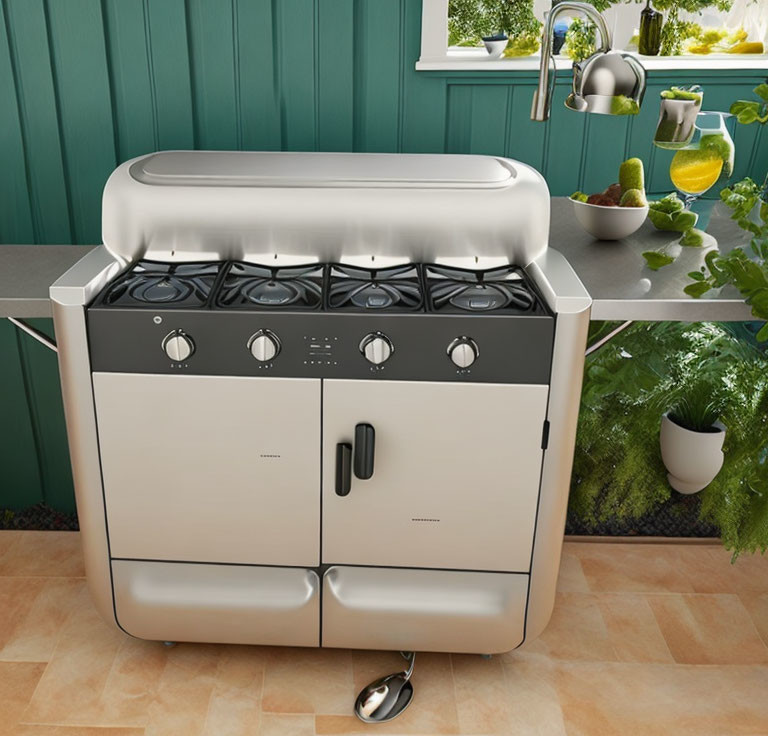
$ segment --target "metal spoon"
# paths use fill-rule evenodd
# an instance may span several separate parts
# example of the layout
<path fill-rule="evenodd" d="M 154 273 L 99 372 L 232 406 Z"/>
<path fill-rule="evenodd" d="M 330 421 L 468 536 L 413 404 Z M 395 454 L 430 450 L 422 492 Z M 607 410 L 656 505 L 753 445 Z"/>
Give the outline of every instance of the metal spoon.
<path fill-rule="evenodd" d="M 367 723 L 379 723 L 392 720 L 403 712 L 411 702 L 413 697 L 413 686 L 410 680 L 414 668 L 415 652 L 402 652 L 409 664 L 407 670 L 377 679 L 362 690 L 355 701 L 355 713 L 363 721 Z"/>

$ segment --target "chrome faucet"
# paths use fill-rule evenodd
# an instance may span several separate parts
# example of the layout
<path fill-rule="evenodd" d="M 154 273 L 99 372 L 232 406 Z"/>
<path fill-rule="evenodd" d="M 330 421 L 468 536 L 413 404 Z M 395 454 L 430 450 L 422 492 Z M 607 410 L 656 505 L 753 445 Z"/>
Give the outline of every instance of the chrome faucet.
<path fill-rule="evenodd" d="M 554 64 L 552 49 L 553 30 L 556 19 L 565 11 L 582 13 L 595 23 L 600 33 L 601 44 L 597 51 L 587 59 L 573 63 L 573 89 L 566 101 L 566 106 L 575 111 L 620 115 L 637 113 L 645 91 L 646 83 L 646 73 L 639 61 L 633 55 L 623 52 L 611 51 L 611 36 L 603 17 L 592 5 L 566 0 L 555 5 L 549 13 L 543 31 L 539 79 L 533 100 L 531 119 L 537 121 L 545 121 L 549 119 L 556 69 L 552 73 L 550 82 L 550 63 Z"/>

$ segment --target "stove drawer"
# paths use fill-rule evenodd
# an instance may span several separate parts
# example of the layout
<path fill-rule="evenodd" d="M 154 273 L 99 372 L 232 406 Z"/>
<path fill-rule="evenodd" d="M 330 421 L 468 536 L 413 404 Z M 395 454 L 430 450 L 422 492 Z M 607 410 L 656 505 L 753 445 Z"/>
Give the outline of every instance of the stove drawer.
<path fill-rule="evenodd" d="M 319 644 L 319 579 L 314 571 L 302 569 L 113 560 L 112 567 L 116 616 L 121 627 L 132 636 L 149 640 L 298 646 L 315 647 Z"/>
<path fill-rule="evenodd" d="M 323 402 L 323 563 L 528 573 L 530 564 L 543 456 L 542 440 L 548 393 L 547 385 L 457 384 L 429 382 L 325 380 Z"/>
<path fill-rule="evenodd" d="M 328 569 L 323 580 L 322 646 L 329 647 L 414 651 L 443 651 L 486 654 L 507 652 L 523 642 L 528 576 L 521 574 L 486 573 L 333 566 Z"/>
<path fill-rule="evenodd" d="M 319 495 L 321 382 L 316 379 L 93 373 L 93 381 L 111 557 L 120 558 L 188 562 L 207 562 L 313 567 L 319 563 L 320 500 Z"/>

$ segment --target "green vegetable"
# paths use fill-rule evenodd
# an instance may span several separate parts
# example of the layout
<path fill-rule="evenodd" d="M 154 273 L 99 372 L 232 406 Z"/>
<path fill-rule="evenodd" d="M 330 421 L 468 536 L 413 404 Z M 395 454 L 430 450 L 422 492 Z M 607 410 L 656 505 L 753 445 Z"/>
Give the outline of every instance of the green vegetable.
<path fill-rule="evenodd" d="M 750 101 L 740 100 L 733 103 L 730 108 L 730 113 L 737 116 L 738 123 L 749 124 L 756 122 L 763 124 L 768 123 L 768 84 L 764 83 L 757 86 L 753 91 L 760 99 L 760 101 Z"/>
<path fill-rule="evenodd" d="M 662 251 L 647 251 L 642 253 L 642 255 L 645 259 L 648 267 L 652 270 L 656 271 L 663 267 L 672 263 L 675 259 L 673 257 Z"/>
<path fill-rule="evenodd" d="M 702 247 L 704 240 L 704 232 L 695 228 L 691 228 L 686 230 L 685 231 L 680 240 L 680 244 L 687 247 Z"/>
<path fill-rule="evenodd" d="M 617 95 L 612 97 L 611 102 L 611 114 L 616 115 L 635 115 L 639 113 L 639 105 L 635 100 L 624 95 Z"/>
<path fill-rule="evenodd" d="M 716 152 L 722 159 L 724 163 L 724 172 L 725 176 L 731 176 L 734 157 L 734 149 L 730 142 L 726 140 L 722 133 L 713 133 L 701 136 L 699 144 L 701 150 L 711 150 Z"/>
<path fill-rule="evenodd" d="M 586 203 L 588 199 L 588 195 L 580 191 L 576 191 L 570 195 L 570 199 L 581 202 Z"/>
<path fill-rule="evenodd" d="M 694 227 L 698 220 L 698 214 L 684 209 L 684 205 L 675 192 L 657 201 L 649 201 L 649 209 L 648 218 L 656 228 L 663 231 L 684 232 Z"/>
<path fill-rule="evenodd" d="M 669 89 L 661 92 L 661 97 L 665 99 L 690 100 L 701 104 L 702 97 L 701 93 L 695 92 L 674 86 Z"/>
<path fill-rule="evenodd" d="M 644 192 L 645 188 L 644 183 L 644 173 L 643 162 L 638 158 L 631 158 L 621 163 L 619 171 L 619 183 L 621 187 L 622 193 L 626 192 L 631 189 L 635 189 Z"/>
<path fill-rule="evenodd" d="M 588 58 L 595 53 L 597 47 L 596 42 L 596 38 L 597 30 L 595 24 L 586 19 L 577 18 L 574 19 L 566 32 L 565 40 L 561 53 L 567 56 L 574 61 L 580 61 Z"/>
<path fill-rule="evenodd" d="M 622 196 L 619 204 L 623 207 L 644 207 L 647 203 L 643 190 L 637 189 L 628 189 Z"/>

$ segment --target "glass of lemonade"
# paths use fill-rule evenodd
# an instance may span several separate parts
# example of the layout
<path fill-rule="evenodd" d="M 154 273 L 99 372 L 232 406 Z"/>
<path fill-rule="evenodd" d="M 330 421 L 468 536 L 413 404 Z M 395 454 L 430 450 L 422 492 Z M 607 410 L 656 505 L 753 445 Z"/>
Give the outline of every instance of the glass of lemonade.
<path fill-rule="evenodd" d="M 687 208 L 699 197 L 720 182 L 725 182 L 733 172 L 735 149 L 726 121 L 733 116 L 726 113 L 714 112 L 701 112 L 696 115 L 695 130 L 690 143 L 676 151 L 670 165 L 670 178 L 675 187 L 682 193 Z"/>

